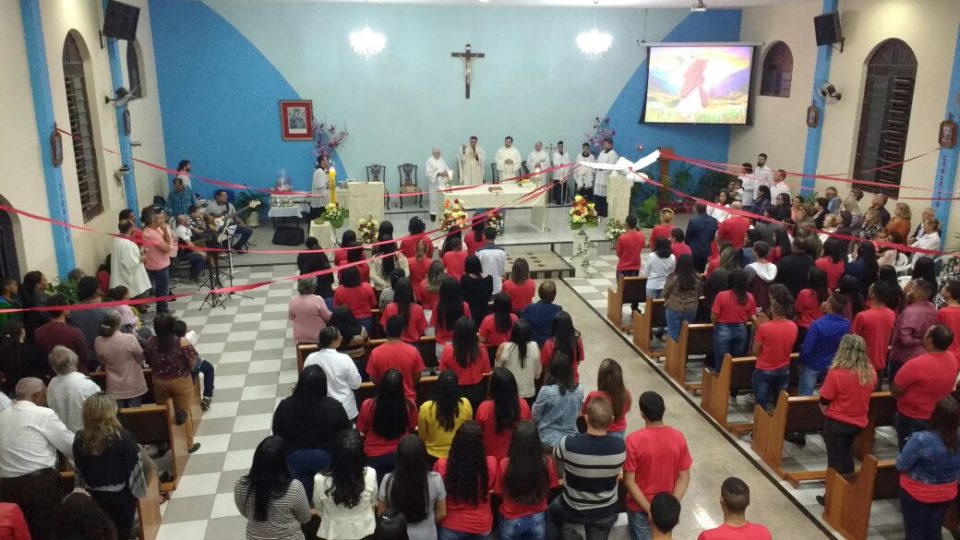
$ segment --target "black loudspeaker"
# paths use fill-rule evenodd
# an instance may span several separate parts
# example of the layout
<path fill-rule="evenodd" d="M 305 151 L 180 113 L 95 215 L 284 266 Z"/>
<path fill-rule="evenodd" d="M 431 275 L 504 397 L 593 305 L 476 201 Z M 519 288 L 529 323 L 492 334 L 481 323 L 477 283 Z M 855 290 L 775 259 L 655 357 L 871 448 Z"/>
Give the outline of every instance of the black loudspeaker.
<path fill-rule="evenodd" d="M 816 16 L 814 20 L 816 39 L 817 46 L 827 45 L 831 45 L 842 41 L 839 11 Z"/>
<path fill-rule="evenodd" d="M 305 236 L 304 230 L 299 227 L 278 226 L 275 230 L 272 241 L 272 243 L 277 245 L 298 246 L 304 244 Z"/>
<path fill-rule="evenodd" d="M 136 38 L 136 33 L 140 11 L 139 7 L 129 5 L 113 0 L 109 0 L 107 5 L 102 33 L 105 37 L 132 41 Z"/>

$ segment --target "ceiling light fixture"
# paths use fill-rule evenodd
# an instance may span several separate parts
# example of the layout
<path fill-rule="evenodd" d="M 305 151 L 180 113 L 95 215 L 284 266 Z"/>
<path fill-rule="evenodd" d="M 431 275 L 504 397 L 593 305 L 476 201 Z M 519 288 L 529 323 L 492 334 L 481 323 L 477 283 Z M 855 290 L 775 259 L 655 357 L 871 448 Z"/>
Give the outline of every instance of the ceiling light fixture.
<path fill-rule="evenodd" d="M 697 3 L 691 6 L 691 12 L 706 12 L 707 10 L 707 6 L 705 5 L 704 0 L 697 0 Z"/>
<path fill-rule="evenodd" d="M 386 44 L 386 39 L 384 34 L 380 32 L 372 30 L 367 22 L 361 30 L 352 32 L 349 37 L 350 44 L 356 54 L 360 55 L 366 59 L 370 59 L 382 52 Z M 364 11 L 366 15 L 367 1 L 364 1 Z"/>
<path fill-rule="evenodd" d="M 598 0 L 594 0 L 594 24 L 592 29 L 588 32 L 580 33 L 575 40 L 581 53 L 589 59 L 599 59 L 602 55 L 608 51 L 612 43 L 612 38 L 611 34 L 599 31 L 596 22 L 596 13 Z"/>

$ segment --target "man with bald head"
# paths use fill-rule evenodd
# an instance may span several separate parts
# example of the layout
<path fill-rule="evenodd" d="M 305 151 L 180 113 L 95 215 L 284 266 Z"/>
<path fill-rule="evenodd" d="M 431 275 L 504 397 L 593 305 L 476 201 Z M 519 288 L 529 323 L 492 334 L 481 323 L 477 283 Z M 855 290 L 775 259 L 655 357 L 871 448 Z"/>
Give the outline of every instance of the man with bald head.
<path fill-rule="evenodd" d="M 881 225 L 882 227 L 886 227 L 891 218 L 889 211 L 884 207 L 888 201 L 887 195 L 882 193 L 874 194 L 871 204 L 871 209 L 874 209 L 879 212 Z"/>
<path fill-rule="evenodd" d="M 431 157 L 427 159 L 425 169 L 427 178 L 429 185 L 429 205 L 431 221 L 435 221 L 441 206 L 444 199 L 443 194 L 437 191 L 449 187 L 450 179 L 450 170 L 444 159 L 441 156 L 441 150 L 437 147 L 433 147 Z"/>
<path fill-rule="evenodd" d="M 747 232 L 751 225 L 749 219 L 740 214 L 743 210 L 742 202 L 736 201 L 730 205 L 732 216 L 719 225 L 717 236 L 717 241 L 726 240 L 730 242 L 735 248 L 741 248 L 744 246 Z"/>
<path fill-rule="evenodd" d="M 56 471 L 58 451 L 71 459 L 74 435 L 47 405 L 46 387 L 39 378 L 28 377 L 20 380 L 15 389 L 16 399 L 10 408 L 0 412 L 0 501 L 18 504 L 26 518 L 32 538 L 42 540 L 50 538 L 50 530 L 60 506 L 61 496 L 59 476 Z"/>
<path fill-rule="evenodd" d="M 535 149 L 528 153 L 526 164 L 528 171 L 532 175 L 539 165 L 540 170 L 544 171 L 550 168 L 550 163 L 548 154 L 543 149 L 543 145 L 542 141 L 537 141 L 535 144 Z M 543 177 L 533 177 L 532 180 L 541 184 L 543 183 Z"/>

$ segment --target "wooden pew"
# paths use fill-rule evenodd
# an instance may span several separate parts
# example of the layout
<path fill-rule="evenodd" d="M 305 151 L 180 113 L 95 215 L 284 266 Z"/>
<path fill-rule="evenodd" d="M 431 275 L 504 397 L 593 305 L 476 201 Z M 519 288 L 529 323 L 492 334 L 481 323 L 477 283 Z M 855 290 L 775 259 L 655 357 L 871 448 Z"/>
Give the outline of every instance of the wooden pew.
<path fill-rule="evenodd" d="M 160 483 L 155 470 L 152 474 L 147 474 L 146 495 L 138 500 L 137 509 L 138 540 L 153 540 L 157 538 L 162 518 L 160 505 L 164 502 L 160 492 Z M 61 487 L 64 497 L 71 493 L 75 486 L 75 472 L 71 470 L 59 471 Z"/>
<path fill-rule="evenodd" d="M 186 425 L 176 425 L 172 399 L 165 404 L 144 405 L 140 407 L 119 409 L 119 422 L 131 433 L 139 444 L 168 444 L 172 455 L 172 462 L 174 466 L 172 482 L 168 482 L 160 485 L 160 491 L 168 492 L 174 490 L 182 477 L 187 464 L 188 452 Z"/>
<path fill-rule="evenodd" d="M 640 350 L 650 355 L 662 356 L 664 352 L 654 352 L 651 347 L 653 328 L 666 326 L 666 321 L 664 303 L 665 299 L 646 299 L 644 305 L 644 309 L 642 313 L 634 313 L 632 322 L 633 326 L 633 342 Z"/>
<path fill-rule="evenodd" d="M 147 386 L 147 392 L 143 397 L 143 403 L 155 403 L 156 401 L 153 391 L 153 373 L 152 368 L 146 367 L 143 371 Z M 106 374 L 103 370 L 98 372 L 90 373 L 88 376 L 91 380 L 98 384 L 102 391 L 106 393 Z"/>
<path fill-rule="evenodd" d="M 685 379 L 686 371 L 686 365 L 689 355 L 711 355 L 713 351 L 713 324 L 690 324 L 685 321 L 682 325 L 679 340 L 675 342 L 667 336 L 665 354 L 666 354 L 665 369 L 669 376 L 688 390 L 696 393 L 702 386 L 698 383 L 687 384 Z"/>
<path fill-rule="evenodd" d="M 899 493 L 898 473 L 893 460 L 878 461 L 873 455 L 866 455 L 860 469 L 852 480 L 848 480 L 832 469 L 828 470 L 826 478 L 825 505 L 822 516 L 824 520 L 844 538 L 850 540 L 866 540 L 872 501 L 875 500 L 897 498 Z"/>
<path fill-rule="evenodd" d="M 426 367 L 430 369 L 436 368 L 439 360 L 436 354 L 436 338 L 433 336 L 423 336 L 415 345 L 419 351 Z M 319 350 L 317 343 L 297 343 L 296 350 L 297 367 L 298 373 L 302 372 L 304 363 L 309 355 Z M 365 345 L 365 353 L 363 357 L 356 362 L 365 362 L 374 348 L 386 342 L 386 339 L 370 339 Z"/>
<path fill-rule="evenodd" d="M 752 448 L 766 464 L 770 466 L 781 478 L 785 478 L 786 474 L 781 467 L 784 438 L 787 433 L 808 433 L 821 431 L 823 426 L 823 416 L 819 406 L 819 396 L 790 397 L 784 390 L 778 398 L 775 409 L 769 414 L 761 406 L 755 406 Z M 822 471 L 813 472 L 791 473 L 791 483 L 822 477 Z"/>
<path fill-rule="evenodd" d="M 701 404 L 701 408 L 712 417 L 726 429 L 735 433 L 739 434 L 752 430 L 753 423 L 728 424 L 727 420 L 729 409 L 729 398 L 731 391 L 738 391 L 743 390 L 752 391 L 752 380 L 756 362 L 756 356 L 732 358 L 728 353 L 724 358 L 720 371 L 715 373 L 706 368 L 703 369 Z M 796 367 L 798 356 L 795 352 L 791 357 L 791 372 Z"/>
<path fill-rule="evenodd" d="M 858 459 L 862 460 L 873 451 L 877 427 L 892 426 L 896 409 L 896 401 L 889 390 L 872 393 L 868 416 L 869 424 L 854 441 L 853 452 Z"/>
<path fill-rule="evenodd" d="M 416 386 L 416 403 L 418 407 L 425 402 L 433 399 L 434 391 L 438 377 L 435 375 L 428 375 L 422 377 Z M 361 384 L 359 388 L 353 391 L 358 407 L 367 399 L 376 397 L 376 385 L 372 382 L 368 381 Z M 489 378 L 489 373 L 483 375 L 482 384 L 488 384 Z"/>
<path fill-rule="evenodd" d="M 187 420 L 186 424 L 193 434 L 195 434 L 202 416 L 201 395 L 201 383 L 198 376 L 193 377 L 193 398 L 190 405 L 190 416 Z M 144 376 L 147 386 L 147 392 L 143 397 L 143 403 L 156 403 L 153 387 L 153 369 L 148 367 L 143 369 Z M 89 374 L 89 378 L 98 384 L 103 391 L 106 392 L 106 372 L 101 371 Z"/>
<path fill-rule="evenodd" d="M 608 289 L 607 300 L 607 319 L 619 328 L 622 324 L 622 308 L 624 304 L 640 303 L 646 301 L 646 295 L 645 291 L 647 278 L 643 276 L 635 277 L 619 277 L 616 290 L 612 289 Z"/>

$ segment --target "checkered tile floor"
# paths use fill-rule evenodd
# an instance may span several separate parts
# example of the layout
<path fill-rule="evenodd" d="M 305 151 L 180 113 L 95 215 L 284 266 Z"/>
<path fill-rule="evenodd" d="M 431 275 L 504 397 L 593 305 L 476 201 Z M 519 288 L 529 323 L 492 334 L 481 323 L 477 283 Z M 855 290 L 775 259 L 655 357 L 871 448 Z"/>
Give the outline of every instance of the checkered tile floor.
<path fill-rule="evenodd" d="M 616 288 L 615 270 L 617 259 L 616 255 L 600 255 L 594 262 L 593 273 L 587 277 L 578 267 L 576 277 L 563 279 L 602 317 L 606 316 L 607 289 Z M 807 437 L 806 444 L 803 448 L 788 442 L 784 445 L 783 469 L 789 471 L 820 470 L 826 469 L 826 452 L 822 437 L 816 435 Z M 869 539 L 903 539 L 903 532 L 899 502 L 892 500 L 874 501 L 871 511 Z M 813 515 L 820 517 L 823 509 L 814 498 L 824 492 L 822 483 L 806 483 L 795 489 L 788 482 L 784 481 L 780 484 Z M 897 454 L 896 434 L 891 428 L 880 428 L 877 432 L 874 454 L 881 459 L 894 459 Z M 754 402 L 752 395 L 741 395 L 730 406 L 728 419 L 732 423 L 743 423 L 752 422 Z M 686 381 L 694 382 L 701 380 L 703 363 L 693 359 L 687 363 Z M 738 442 L 754 460 L 759 461 L 759 457 L 750 449 L 750 437 L 748 433 Z M 623 313 L 625 325 L 630 319 L 630 306 L 624 306 Z M 652 345 L 655 350 L 662 348 L 662 343 L 655 339 Z M 567 261 L 576 268 L 575 261 L 568 257 Z M 950 537 L 944 531 L 944 538 Z"/>

